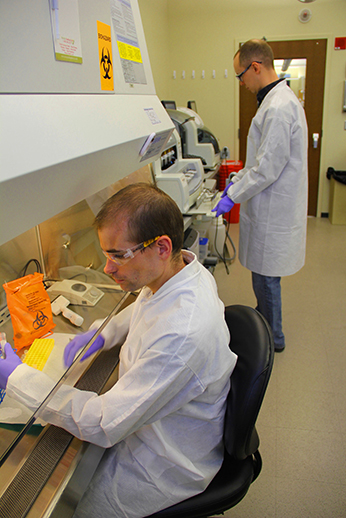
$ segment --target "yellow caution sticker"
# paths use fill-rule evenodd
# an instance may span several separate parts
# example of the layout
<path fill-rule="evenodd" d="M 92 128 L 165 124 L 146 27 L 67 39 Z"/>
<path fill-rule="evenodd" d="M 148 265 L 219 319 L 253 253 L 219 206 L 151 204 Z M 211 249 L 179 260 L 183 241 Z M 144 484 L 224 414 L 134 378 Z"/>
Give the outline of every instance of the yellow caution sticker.
<path fill-rule="evenodd" d="M 125 42 L 118 41 L 118 47 L 121 60 L 122 59 L 133 61 L 138 63 L 142 63 L 142 58 L 141 53 L 139 48 L 129 44 L 123 43 Z"/>
<path fill-rule="evenodd" d="M 101 86 L 101 90 L 108 91 L 114 90 L 113 69 L 112 45 L 111 38 L 111 29 L 110 25 L 105 24 L 97 20 L 98 47 L 99 51 L 99 62 L 100 72 Z"/>

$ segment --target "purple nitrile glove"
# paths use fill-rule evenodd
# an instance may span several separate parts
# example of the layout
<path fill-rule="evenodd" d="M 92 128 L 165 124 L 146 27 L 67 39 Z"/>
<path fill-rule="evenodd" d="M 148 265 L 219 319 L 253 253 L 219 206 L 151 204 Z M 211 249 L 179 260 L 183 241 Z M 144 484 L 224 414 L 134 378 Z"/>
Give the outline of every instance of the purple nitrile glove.
<path fill-rule="evenodd" d="M 212 209 L 212 213 L 216 211 L 216 217 L 220 217 L 219 216 L 228 212 L 233 208 L 234 204 L 234 202 L 227 196 L 225 196 L 225 197 L 221 199 L 214 209 Z"/>
<path fill-rule="evenodd" d="M 233 183 L 232 180 L 226 187 L 223 192 L 221 196 L 221 198 L 224 198 L 226 196 L 227 192 L 231 185 L 232 187 Z"/>
<path fill-rule="evenodd" d="M 0 359 L 0 389 L 6 389 L 7 382 L 9 377 L 16 368 L 22 363 L 20 359 L 17 355 L 13 350 L 11 345 L 7 342 L 4 347 L 5 357 L 4 359 Z"/>
<path fill-rule="evenodd" d="M 96 330 L 91 330 L 83 334 L 78 335 L 72 340 L 68 344 L 65 348 L 64 353 L 64 362 L 66 367 L 70 367 L 74 360 L 76 353 L 86 345 L 92 338 L 96 332 Z M 99 335 L 83 356 L 81 362 L 103 347 L 104 343 L 104 338 L 100 335 Z"/>

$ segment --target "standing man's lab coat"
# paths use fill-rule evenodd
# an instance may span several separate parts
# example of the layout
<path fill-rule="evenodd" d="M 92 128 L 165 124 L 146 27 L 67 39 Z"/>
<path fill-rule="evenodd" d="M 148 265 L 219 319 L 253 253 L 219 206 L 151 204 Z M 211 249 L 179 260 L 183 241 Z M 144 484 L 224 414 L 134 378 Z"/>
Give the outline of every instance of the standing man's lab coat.
<path fill-rule="evenodd" d="M 247 143 L 247 152 L 245 168 L 232 178 L 233 184 L 226 193 L 234 203 L 241 203 L 240 218 L 239 258 L 242 265 L 255 273 L 266 276 L 280 277 L 294 274 L 304 265 L 305 257 L 307 205 L 308 192 L 307 187 L 307 128 L 304 110 L 292 91 L 283 80 L 268 92 L 251 122 Z"/>

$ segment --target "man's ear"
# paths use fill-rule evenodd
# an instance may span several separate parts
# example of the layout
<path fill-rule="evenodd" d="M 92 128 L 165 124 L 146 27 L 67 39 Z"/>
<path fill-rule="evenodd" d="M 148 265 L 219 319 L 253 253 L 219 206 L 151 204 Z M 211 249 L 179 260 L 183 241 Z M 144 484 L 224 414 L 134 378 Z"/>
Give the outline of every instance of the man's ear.
<path fill-rule="evenodd" d="M 253 68 L 256 74 L 259 74 L 261 70 L 261 65 L 257 63 L 254 61 L 252 65 Z"/>
<path fill-rule="evenodd" d="M 159 254 L 160 258 L 164 259 L 165 260 L 169 259 L 172 253 L 173 248 L 171 239 L 167 235 L 163 235 L 156 241 L 155 246 L 157 247 Z"/>

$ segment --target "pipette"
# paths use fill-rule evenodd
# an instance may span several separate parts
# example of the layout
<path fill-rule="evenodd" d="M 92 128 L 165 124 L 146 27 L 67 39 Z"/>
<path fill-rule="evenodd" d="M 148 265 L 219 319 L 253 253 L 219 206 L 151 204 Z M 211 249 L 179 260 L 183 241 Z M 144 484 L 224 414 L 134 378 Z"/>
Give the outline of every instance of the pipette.
<path fill-rule="evenodd" d="M 6 336 L 7 335 L 3 332 L 1 332 L 0 335 L 0 358 L 3 359 L 5 358 L 5 352 L 4 348 L 7 341 Z M 0 389 L 0 405 L 4 399 L 6 392 L 4 389 Z"/>

